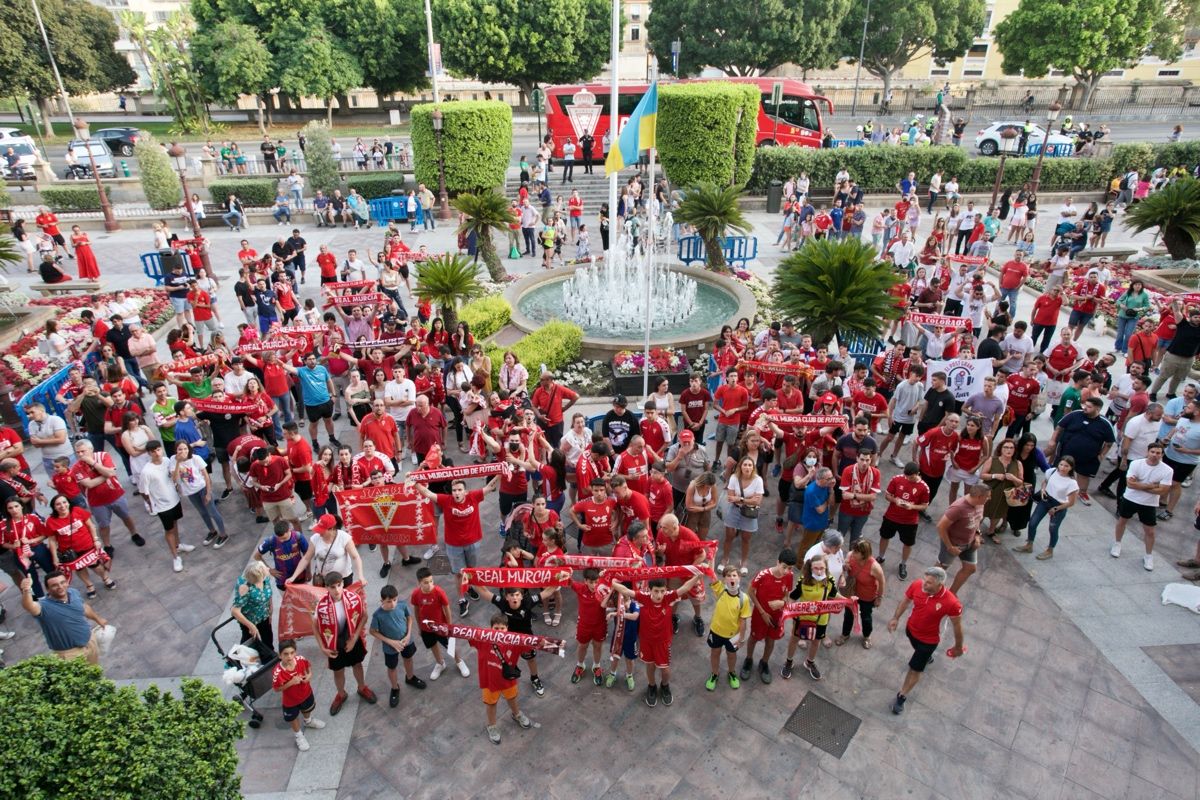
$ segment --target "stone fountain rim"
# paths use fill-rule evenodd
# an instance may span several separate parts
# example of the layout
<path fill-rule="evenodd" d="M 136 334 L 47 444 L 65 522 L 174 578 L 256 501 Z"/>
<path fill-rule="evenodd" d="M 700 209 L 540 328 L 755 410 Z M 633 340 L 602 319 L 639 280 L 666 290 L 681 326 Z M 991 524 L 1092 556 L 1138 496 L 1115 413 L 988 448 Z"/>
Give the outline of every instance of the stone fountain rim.
<path fill-rule="evenodd" d="M 581 264 L 534 272 L 522 277 L 508 286 L 503 294 L 512 309 L 511 323 L 526 333 L 532 333 L 542 326 L 519 310 L 519 300 L 532 289 L 547 283 L 564 280 L 574 275 Z M 751 292 L 740 282 L 708 270 L 679 264 L 670 264 L 670 269 L 697 280 L 714 286 L 734 296 L 738 307 L 733 319 L 744 317 L 753 319 L 756 308 L 756 302 Z M 622 350 L 641 350 L 644 346 L 644 339 L 601 338 L 584 334 L 582 357 L 605 359 Z M 677 340 L 665 339 L 652 332 L 651 343 L 686 349 L 700 345 L 702 350 L 718 338 L 722 327 L 731 321 L 722 319 L 699 332 Z"/>

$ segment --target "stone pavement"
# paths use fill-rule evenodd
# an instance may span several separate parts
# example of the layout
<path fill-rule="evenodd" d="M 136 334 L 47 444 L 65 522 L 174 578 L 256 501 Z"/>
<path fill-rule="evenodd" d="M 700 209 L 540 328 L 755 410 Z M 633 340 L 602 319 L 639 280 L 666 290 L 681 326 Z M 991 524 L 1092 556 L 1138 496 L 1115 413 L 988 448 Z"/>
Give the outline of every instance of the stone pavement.
<path fill-rule="evenodd" d="M 820 652 L 823 681 L 813 682 L 803 673 L 767 687 L 752 679 L 739 690 L 703 691 L 708 652 L 684 625 L 674 644 L 676 704 L 649 709 L 643 705 L 644 672 L 637 669 L 637 692 L 569 684 L 571 661 L 539 656 L 548 695 L 537 699 L 522 680 L 521 705 L 543 728 L 524 732 L 501 716 L 502 746 L 487 743 L 476 677 L 464 679 L 451 670 L 421 693 L 403 686 L 398 710 L 350 701 L 329 727 L 309 735 L 312 751 L 297 754 L 272 695 L 259 704 L 267 719 L 239 743 L 244 793 L 250 797 L 415 797 L 504 793 L 563 797 L 708 796 L 742 790 L 836 797 L 1194 798 L 1200 796 L 1195 666 L 1200 640 L 1198 617 L 1157 600 L 1163 584 L 1178 579 L 1173 560 L 1191 553 L 1196 539 L 1186 512 L 1159 527 L 1157 570 L 1141 570 L 1138 531 L 1131 532 L 1119 561 L 1106 555 L 1113 522 L 1106 500 L 1093 505 L 1070 510 L 1055 559 L 1041 563 L 997 546 L 985 544 L 980 570 L 963 589 L 968 654 L 959 661 L 938 655 L 900 719 L 887 711 L 910 651 L 905 639 L 883 630 L 903 586 L 888 563 L 889 582 L 871 652 L 852 642 Z M 148 547 L 134 548 L 116 531 L 118 590 L 98 597 L 97 608 L 120 629 L 105 672 L 116 680 L 171 686 L 184 674 L 216 681 L 222 665 L 208 637 L 210 629 L 227 617 L 233 582 L 268 526 L 256 525 L 236 494 L 221 505 L 235 539 L 220 552 L 201 547 L 185 558 L 186 572 L 173 575 L 154 520 L 132 504 Z M 840 760 L 782 729 L 792 711 L 810 690 L 863 720 Z M 145 232 L 92 235 L 108 287 L 147 285 L 133 256 L 150 245 Z M 237 241 L 247 237 L 260 251 L 288 227 L 258 226 L 244 232 L 214 234 L 213 264 L 225 281 L 219 298 L 229 330 L 240 319 L 231 293 Z M 9 662 L 44 650 L 42 639 L 10 589 L 2 593 L 17 638 L 5 643 Z M 305 225 L 311 252 L 324 241 L 337 252 L 377 245 L 376 231 L 319 231 Z M 768 566 L 780 543 L 766 514 L 750 564 Z M 326 719 L 333 686 L 310 641 L 301 648 L 316 663 L 319 716 Z M 914 578 L 935 557 L 936 532 L 923 524 L 911 565 Z M 496 505 L 488 502 L 484 562 L 498 554 Z M 768 253 L 778 219 L 754 212 L 750 218 Z M 384 697 L 387 678 L 374 651 L 366 667 L 369 684 Z M 568 595 L 563 627 L 537 630 L 573 640 L 574 600 Z M 379 555 L 365 553 L 372 606 L 377 598 Z M 445 228 L 417 237 L 438 251 L 453 243 Z M 406 596 L 415 582 L 411 569 L 397 568 L 389 578 Z M 184 513 L 183 540 L 196 542 L 203 533 L 194 515 Z M 433 659 L 421 648 L 416 658 L 417 673 L 427 678 Z M 779 256 L 767 254 L 754 269 L 768 277 Z M 468 621 L 485 625 L 489 613 L 475 604 Z M 316 296 L 316 273 L 301 296 Z M 1034 432 L 1044 440 L 1049 424 L 1041 419 Z M 535 260 L 527 259 L 512 270 L 532 271 Z M 881 506 L 866 530 L 875 537 Z M 237 635 L 227 627 L 222 642 L 230 645 Z M 1129 239 L 1118 226 L 1113 243 Z M 449 576 L 438 583 L 454 594 Z M 1195 501 L 1190 489 L 1180 509 Z"/>

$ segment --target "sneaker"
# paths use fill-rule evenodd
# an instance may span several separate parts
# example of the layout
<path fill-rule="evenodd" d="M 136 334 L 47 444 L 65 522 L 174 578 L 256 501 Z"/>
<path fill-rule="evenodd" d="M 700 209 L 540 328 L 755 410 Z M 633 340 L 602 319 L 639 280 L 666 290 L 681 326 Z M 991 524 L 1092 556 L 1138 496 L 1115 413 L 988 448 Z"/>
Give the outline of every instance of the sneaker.
<path fill-rule="evenodd" d="M 1015 552 L 1022 553 L 1031 553 L 1033 550 L 1033 546 L 1032 542 L 1028 541 L 1023 544 L 1018 546 L 1011 549 Z"/>
<path fill-rule="evenodd" d="M 0 641 L 6 641 L 11 639 L 15 637 L 15 632 L 11 631 L 0 631 Z"/>
<path fill-rule="evenodd" d="M 577 665 L 574 669 L 570 681 L 574 684 L 578 684 L 581 680 L 585 671 L 583 665 Z"/>
<path fill-rule="evenodd" d="M 391 566 L 390 562 L 384 562 L 380 568 L 379 573 L 380 578 L 386 578 L 390 572 Z"/>
<path fill-rule="evenodd" d="M 718 676 L 714 674 L 711 674 L 705 683 L 706 690 L 711 692 L 715 690 L 718 680 Z"/>
<path fill-rule="evenodd" d="M 435 663 L 430 675 L 430 681 L 436 681 L 446 669 L 445 663 Z"/>
<path fill-rule="evenodd" d="M 1048 548 L 1036 556 L 1036 560 L 1048 560 L 1052 558 L 1054 554 L 1052 548 Z"/>
<path fill-rule="evenodd" d="M 1143 556 L 1143 566 L 1146 571 L 1153 571 L 1154 567 L 1153 558 L 1152 554 L 1147 554 Z"/>
<path fill-rule="evenodd" d="M 413 465 L 417 465 L 418 464 L 418 460 L 417 456 L 415 452 L 413 452 L 411 456 L 411 461 Z"/>
<path fill-rule="evenodd" d="M 1182 486 L 1185 488 L 1189 488 L 1192 484 L 1193 476 L 1189 475 L 1183 482 L 1182 480 Z"/>
<path fill-rule="evenodd" d="M 775 464 L 772 468 L 771 473 L 772 477 L 778 478 L 781 474 L 782 468 L 780 464 Z"/>
<path fill-rule="evenodd" d="M 530 718 L 522 711 L 519 711 L 515 714 L 511 715 L 512 719 L 522 728 L 526 730 L 534 726 Z"/>
<path fill-rule="evenodd" d="M 389 702 L 388 700 L 389 707 L 394 708 L 399 705 L 400 693 L 398 688 L 392 688 L 389 693 Z"/>
<path fill-rule="evenodd" d="M 439 548 L 438 544 L 434 544 L 427 549 L 423 554 L 422 558 L 427 561 L 431 559 L 438 552 Z"/>
<path fill-rule="evenodd" d="M 876 557 L 875 559 L 877 563 L 881 566 L 883 566 L 886 562 L 886 558 L 884 557 Z"/>
<path fill-rule="evenodd" d="M 635 689 L 635 680 L 633 674 L 627 674 L 625 677 L 625 683 L 628 691 L 632 693 Z"/>
<path fill-rule="evenodd" d="M 330 715 L 334 716 L 338 714 L 342 708 L 348 696 L 345 692 L 338 692 L 331 703 L 330 708 Z"/>
<path fill-rule="evenodd" d="M 296 732 L 294 735 L 296 745 L 299 751 L 304 752 L 309 750 L 310 746 L 303 732 Z"/>
<path fill-rule="evenodd" d="M 311 717 L 303 721 L 303 726 L 317 730 L 325 728 L 326 724 L 324 721 Z"/>
<path fill-rule="evenodd" d="M 659 687 L 658 692 L 659 696 L 665 706 L 670 706 L 673 702 L 673 697 L 670 688 L 668 684 L 663 684 Z"/>
<path fill-rule="evenodd" d="M 368 703 L 373 705 L 377 703 L 377 697 L 373 691 L 367 686 L 360 686 L 357 691 L 358 696 Z"/>
<path fill-rule="evenodd" d="M 471 600 L 479 600 L 480 596 L 477 591 L 474 587 L 469 587 L 467 595 Z"/>
<path fill-rule="evenodd" d="M 205 546 L 211 545 L 217 538 L 218 535 L 216 531 L 209 531 L 204 539 L 203 538 L 202 544 Z"/>
<path fill-rule="evenodd" d="M 768 685 L 772 682 L 773 678 L 768 663 L 765 661 L 761 661 L 759 667 L 759 674 L 761 682 Z"/>
<path fill-rule="evenodd" d="M 460 617 L 467 617 L 469 610 L 469 601 L 464 597 L 459 600 L 459 611 Z"/>
<path fill-rule="evenodd" d="M 426 688 L 427 683 L 414 674 L 413 676 L 405 678 L 405 684 L 413 688 L 422 690 Z"/>
<path fill-rule="evenodd" d="M 898 576 L 902 581 L 908 577 L 908 572 L 907 567 L 905 562 L 900 562 L 897 569 Z"/>
<path fill-rule="evenodd" d="M 593 667 L 593 681 L 596 686 L 601 686 L 603 682 L 603 670 L 598 666 Z"/>
<path fill-rule="evenodd" d="M 739 676 L 741 680 L 748 680 L 752 674 L 753 668 L 753 663 L 751 659 L 747 658 L 743 662 L 742 666 L 739 672 Z"/>
<path fill-rule="evenodd" d="M 656 685 L 650 684 L 647 688 L 645 696 L 645 702 L 647 706 L 652 707 L 656 706 L 658 702 L 658 690 Z"/>
<path fill-rule="evenodd" d="M 1107 498 L 1117 500 L 1117 496 L 1111 488 L 1105 487 L 1101 487 L 1098 491 L 1099 494 Z"/>
<path fill-rule="evenodd" d="M 488 739 L 494 744 L 499 745 L 501 741 L 501 735 L 498 726 L 494 725 L 488 725 L 486 728 Z"/>
<path fill-rule="evenodd" d="M 693 629 L 697 637 L 702 637 L 704 634 L 704 623 L 702 618 L 698 615 L 693 617 Z"/>
<path fill-rule="evenodd" d="M 821 673 L 814 661 L 806 660 L 803 664 L 813 680 L 821 681 Z"/>
<path fill-rule="evenodd" d="M 195 551 L 195 546 L 190 544 L 180 543 L 177 546 L 177 551 L 187 553 Z"/>
<path fill-rule="evenodd" d="M 213 550 L 220 549 L 227 543 L 229 539 L 229 535 L 219 535 L 213 544 Z"/>
<path fill-rule="evenodd" d="M 544 685 L 539 676 L 534 675 L 530 677 L 530 682 L 534 689 L 536 695 L 540 697 L 544 695 L 546 690 Z"/>
<path fill-rule="evenodd" d="M 740 575 L 744 576 L 748 574 L 748 568 L 744 565 L 742 565 L 739 570 Z"/>
<path fill-rule="evenodd" d="M 890 460 L 892 464 L 901 469 L 903 469 L 905 465 L 905 462 L 901 461 L 897 456 L 893 456 Z"/>
<path fill-rule="evenodd" d="M 173 571 L 177 573 L 182 572 L 183 568 L 183 564 L 181 556 L 176 555 L 173 559 L 172 563 L 173 567 Z"/>
<path fill-rule="evenodd" d="M 1086 506 L 1091 506 L 1092 504 L 1091 498 L 1087 492 L 1080 491 L 1078 496 L 1078 500 Z"/>
<path fill-rule="evenodd" d="M 1157 519 L 1161 521 L 1165 521 L 1169 520 L 1173 517 L 1173 513 L 1167 509 L 1163 509 L 1157 513 Z"/>
<path fill-rule="evenodd" d="M 420 563 L 423 560 L 414 556 L 406 556 L 401 561 L 401 565 L 406 567 L 413 566 Z"/>
<path fill-rule="evenodd" d="M 221 500 L 227 499 L 232 492 L 232 488 L 226 488 L 222 493 L 220 497 Z"/>
<path fill-rule="evenodd" d="M 898 715 L 902 714 L 904 710 L 904 706 L 907 698 L 899 694 L 898 693 L 891 707 L 892 714 Z"/>
<path fill-rule="evenodd" d="M 1109 555 L 1114 558 L 1119 558 L 1121 554 L 1121 543 L 1116 541 L 1110 546 Z"/>
<path fill-rule="evenodd" d="M 615 672 L 608 672 L 605 677 L 604 684 L 605 688 L 612 688 L 616 681 L 616 676 Z"/>
<path fill-rule="evenodd" d="M 786 660 L 781 670 L 781 677 L 784 679 L 791 679 L 793 672 L 793 663 L 790 659 Z"/>
<path fill-rule="evenodd" d="M 678 614 L 673 614 L 671 619 L 672 625 L 672 633 L 673 635 L 678 633 L 680 619 Z"/>
<path fill-rule="evenodd" d="M 460 660 L 455 663 L 461 676 L 465 678 L 469 677 L 471 673 L 465 662 Z"/>
<path fill-rule="evenodd" d="M 920 518 L 927 522 L 933 523 L 933 518 L 929 515 L 927 511 L 921 511 L 919 514 Z"/>

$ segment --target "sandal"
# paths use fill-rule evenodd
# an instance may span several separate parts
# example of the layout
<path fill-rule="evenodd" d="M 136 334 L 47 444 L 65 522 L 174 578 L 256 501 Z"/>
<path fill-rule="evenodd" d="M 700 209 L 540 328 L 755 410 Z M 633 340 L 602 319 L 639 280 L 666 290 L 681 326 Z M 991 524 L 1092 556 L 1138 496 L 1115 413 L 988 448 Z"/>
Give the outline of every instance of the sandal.
<path fill-rule="evenodd" d="M 86 595 L 88 599 L 94 599 L 98 596 L 94 585 L 88 587 L 86 591 Z"/>
<path fill-rule="evenodd" d="M 562 615 L 559 613 L 555 613 L 553 616 L 553 620 L 551 624 L 552 626 L 557 627 L 560 625 Z"/>
<path fill-rule="evenodd" d="M 553 625 L 552 619 L 553 615 L 547 610 L 543 615 L 543 621 L 548 627 Z"/>
<path fill-rule="evenodd" d="M 848 641 L 849 637 L 847 636 L 840 636 L 834 640 L 834 644 L 840 647 Z"/>

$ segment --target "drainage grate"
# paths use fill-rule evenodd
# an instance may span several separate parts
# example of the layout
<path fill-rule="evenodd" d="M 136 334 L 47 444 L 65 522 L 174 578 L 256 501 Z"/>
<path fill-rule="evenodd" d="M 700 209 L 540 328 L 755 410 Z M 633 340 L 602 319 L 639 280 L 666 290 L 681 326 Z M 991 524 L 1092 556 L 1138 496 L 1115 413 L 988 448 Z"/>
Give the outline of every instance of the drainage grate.
<path fill-rule="evenodd" d="M 810 691 L 796 708 L 784 725 L 785 729 L 836 757 L 841 758 L 859 728 L 862 720 Z"/>
<path fill-rule="evenodd" d="M 451 574 L 451 569 L 449 560 L 447 555 L 439 552 L 429 559 L 427 563 L 428 567 L 434 575 L 446 575 Z"/>

